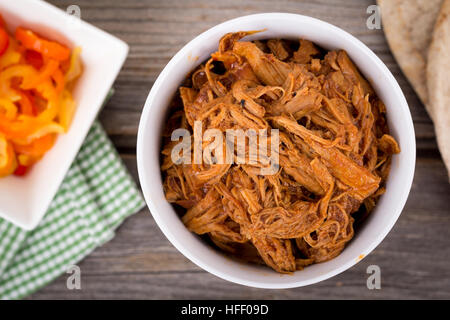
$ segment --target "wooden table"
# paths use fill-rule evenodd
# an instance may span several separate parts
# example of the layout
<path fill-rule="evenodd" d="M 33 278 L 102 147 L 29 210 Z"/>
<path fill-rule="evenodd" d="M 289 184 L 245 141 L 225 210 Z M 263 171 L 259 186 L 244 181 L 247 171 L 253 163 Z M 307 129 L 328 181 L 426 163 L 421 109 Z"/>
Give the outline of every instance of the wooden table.
<path fill-rule="evenodd" d="M 261 12 L 289 12 L 313 16 L 343 28 L 364 42 L 385 62 L 397 79 L 407 97 L 414 120 L 417 142 L 417 163 L 414 183 L 406 207 L 397 223 L 382 244 L 360 263 L 336 277 L 308 287 L 288 290 L 264 290 L 249 288 L 229 283 L 203 271 L 180 254 L 163 235 L 146 208 L 127 220 L 118 230 L 115 238 L 94 252 L 79 264 L 82 271 L 82 290 L 66 290 L 67 275 L 63 275 L 30 297 L 36 299 L 155 299 L 159 298 L 200 299 L 293 299 L 334 298 L 357 299 L 406 298 L 450 298 L 450 209 L 450 187 L 445 169 L 437 148 L 432 124 L 423 107 L 394 60 L 381 30 L 370 30 L 366 27 L 367 7 L 375 1 L 369 0 L 298 1 L 292 0 L 272 1 L 239 0 L 221 1 L 193 0 L 184 1 L 168 0 L 143 1 L 137 0 L 50 0 L 62 10 L 73 4 L 80 6 L 83 19 L 124 40 L 130 45 L 130 54 L 115 84 L 116 93 L 100 115 L 100 119 L 133 176 L 138 181 L 136 166 L 136 137 L 141 111 L 148 93 L 158 75 L 168 61 L 184 44 L 203 31 L 221 22 L 238 16 Z M 367 267 L 373 264 L 381 266 L 382 290 L 367 290 Z"/>

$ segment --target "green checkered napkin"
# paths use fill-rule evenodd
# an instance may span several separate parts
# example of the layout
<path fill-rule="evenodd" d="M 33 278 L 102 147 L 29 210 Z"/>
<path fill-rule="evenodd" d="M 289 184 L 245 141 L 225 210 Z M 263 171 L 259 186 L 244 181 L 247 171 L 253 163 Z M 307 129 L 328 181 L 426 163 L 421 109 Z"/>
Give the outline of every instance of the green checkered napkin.
<path fill-rule="evenodd" d="M 65 178 L 48 211 L 38 227 L 32 231 L 25 231 L 0 218 L 0 299 L 19 299 L 25 297 L 67 271 L 68 267 L 78 262 L 95 249 L 109 240 L 114 236 L 114 231 L 126 217 L 138 211 L 145 205 L 140 194 L 109 139 L 97 121 L 91 129 L 77 157 Z"/>

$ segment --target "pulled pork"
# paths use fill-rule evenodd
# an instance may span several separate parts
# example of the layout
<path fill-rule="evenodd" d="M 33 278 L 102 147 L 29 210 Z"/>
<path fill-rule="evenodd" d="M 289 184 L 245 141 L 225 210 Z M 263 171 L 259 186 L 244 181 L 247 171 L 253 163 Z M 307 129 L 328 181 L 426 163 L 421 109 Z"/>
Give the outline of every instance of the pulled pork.
<path fill-rule="evenodd" d="M 182 207 L 182 221 L 192 232 L 209 238 L 214 245 L 233 256 L 252 262 L 265 264 L 280 273 L 291 273 L 311 264 L 326 261 L 339 255 L 353 235 L 354 222 L 370 213 L 385 190 L 392 154 L 400 152 L 399 146 L 388 130 L 384 105 L 344 51 L 325 51 L 306 40 L 294 41 L 274 39 L 266 41 L 245 42 L 240 39 L 255 32 L 227 33 L 220 41 L 218 51 L 189 75 L 173 101 L 171 112 L 164 135 L 162 168 L 165 193 L 168 201 Z M 215 128 L 224 133 L 228 129 L 279 129 L 279 170 L 273 175 L 261 175 L 257 165 L 242 164 L 174 164 L 170 157 L 175 143 L 170 140 L 170 133 L 178 127 L 194 132 L 194 121 L 202 121 L 202 129 Z"/>

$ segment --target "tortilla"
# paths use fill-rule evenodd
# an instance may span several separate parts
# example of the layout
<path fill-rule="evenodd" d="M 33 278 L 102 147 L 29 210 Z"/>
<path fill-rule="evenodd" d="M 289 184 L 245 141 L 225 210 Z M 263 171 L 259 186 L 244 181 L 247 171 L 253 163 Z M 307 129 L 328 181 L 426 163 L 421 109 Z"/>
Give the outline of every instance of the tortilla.
<path fill-rule="evenodd" d="M 439 148 L 448 171 L 450 172 L 450 82 L 448 79 L 448 74 L 450 70 L 450 0 L 445 0 L 442 5 L 434 30 L 428 54 L 428 61 L 426 77 L 428 92 L 429 102 L 434 114 L 434 124 Z"/>
<path fill-rule="evenodd" d="M 390 47 L 399 65 L 425 106 L 431 118 L 434 119 L 432 109 L 428 103 L 428 97 L 426 79 L 425 75 L 427 62 L 428 48 L 430 44 L 434 26 L 436 20 L 443 0 L 377 0 L 379 6 L 380 6 L 384 31 Z"/>

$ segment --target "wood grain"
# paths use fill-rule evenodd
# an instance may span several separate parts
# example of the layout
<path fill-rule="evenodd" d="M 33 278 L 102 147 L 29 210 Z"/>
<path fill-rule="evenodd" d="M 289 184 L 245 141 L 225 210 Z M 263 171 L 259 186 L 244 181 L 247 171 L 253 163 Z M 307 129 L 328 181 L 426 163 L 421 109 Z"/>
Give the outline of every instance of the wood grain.
<path fill-rule="evenodd" d="M 447 234 L 450 227 L 450 190 L 445 169 L 436 146 L 433 126 L 422 105 L 400 70 L 388 47 L 382 31 L 366 29 L 366 8 L 375 2 L 370 0 L 296 1 L 242 0 L 217 1 L 199 0 L 176 1 L 172 0 L 123 0 L 119 1 L 107 0 L 54 0 L 49 1 L 63 9 L 72 4 L 80 6 L 83 19 L 125 40 L 130 46 L 130 54 L 115 84 L 116 93 L 101 113 L 100 119 L 133 176 L 138 182 L 135 154 L 136 137 L 140 114 L 149 90 L 165 65 L 180 48 L 199 33 L 225 20 L 252 13 L 281 11 L 309 15 L 337 25 L 357 37 L 367 45 L 385 62 L 400 84 L 408 101 L 415 125 L 418 153 L 415 178 L 409 200 L 398 222 L 380 246 L 361 262 L 347 271 L 329 280 L 304 288 L 277 291 L 248 288 L 229 283 L 204 272 L 180 254 L 162 234 L 146 208 L 128 220 L 119 228 L 114 239 L 94 252 L 79 264 L 82 271 L 82 290 L 68 291 L 65 274 L 29 298 L 34 299 L 156 299 L 160 298 L 199 299 L 205 298 L 220 299 L 302 299 L 325 298 L 333 299 L 432 298 L 450 298 L 450 239 Z M 366 268 L 372 264 L 380 265 L 382 273 L 382 290 L 368 290 L 366 286 Z"/>

